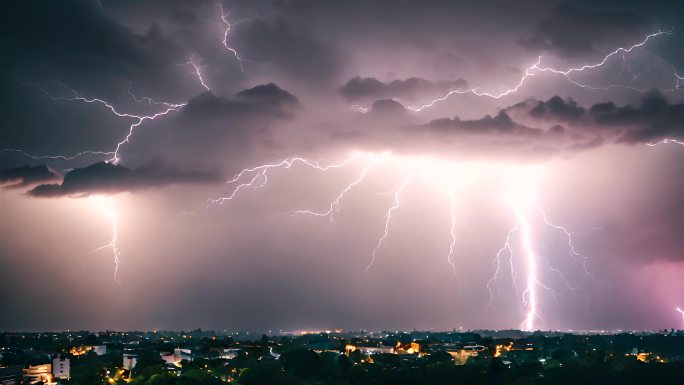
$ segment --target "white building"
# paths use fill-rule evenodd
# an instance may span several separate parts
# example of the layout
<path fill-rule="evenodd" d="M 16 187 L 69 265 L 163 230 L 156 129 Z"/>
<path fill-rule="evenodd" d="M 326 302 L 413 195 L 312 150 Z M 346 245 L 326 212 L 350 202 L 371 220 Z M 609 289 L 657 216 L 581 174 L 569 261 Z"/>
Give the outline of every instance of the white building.
<path fill-rule="evenodd" d="M 166 363 L 173 364 L 179 366 L 180 362 L 184 360 L 187 361 L 192 361 L 192 355 L 190 349 L 186 349 L 176 348 L 173 353 L 160 353 L 161 357 Z"/>
<path fill-rule="evenodd" d="M 99 356 L 105 354 L 106 354 L 107 348 L 106 350 L 106 345 L 97 345 L 92 347 L 94 352 Z"/>
<path fill-rule="evenodd" d="M 59 355 L 53 359 L 52 366 L 52 373 L 55 379 L 70 379 L 70 358 L 63 358 Z"/>
<path fill-rule="evenodd" d="M 220 358 L 225 359 L 233 359 L 237 357 L 239 352 L 242 350 L 238 348 L 223 348 L 221 352 Z"/>
<path fill-rule="evenodd" d="M 123 364 L 122 362 L 123 369 L 130 370 L 131 370 L 136 366 L 137 362 L 138 355 L 134 353 L 123 353 Z"/>

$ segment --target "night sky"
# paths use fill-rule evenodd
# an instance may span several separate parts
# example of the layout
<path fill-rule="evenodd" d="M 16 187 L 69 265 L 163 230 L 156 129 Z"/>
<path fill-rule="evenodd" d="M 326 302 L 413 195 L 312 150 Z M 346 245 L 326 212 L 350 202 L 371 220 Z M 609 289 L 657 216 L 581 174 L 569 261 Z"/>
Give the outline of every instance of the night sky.
<path fill-rule="evenodd" d="M 684 320 L 676 310 L 684 301 L 684 3 L 660 1 L 132 1 L 3 1 L 1 6 L 0 141 L 0 330 L 197 329 L 268 331 L 307 329 L 498 329 L 509 328 L 574 330 L 682 328 Z"/>

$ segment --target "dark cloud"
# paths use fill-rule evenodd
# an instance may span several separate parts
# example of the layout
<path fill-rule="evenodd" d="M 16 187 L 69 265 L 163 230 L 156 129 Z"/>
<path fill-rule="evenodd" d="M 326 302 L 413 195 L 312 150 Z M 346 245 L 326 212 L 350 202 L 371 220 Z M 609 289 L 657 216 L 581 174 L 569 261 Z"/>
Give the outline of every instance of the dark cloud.
<path fill-rule="evenodd" d="M 660 0 L 652 1 L 622 1 L 618 2 L 607 0 L 566 0 L 559 3 L 536 25 L 532 36 L 520 40 L 521 45 L 533 50 L 543 50 L 553 52 L 563 57 L 578 58 L 594 57 L 605 48 L 606 44 L 630 45 L 642 39 L 646 33 L 652 33 L 658 30 L 677 31 L 682 25 L 682 19 L 678 15 L 684 14 L 684 3 L 677 1 Z M 654 51 L 668 58 L 676 65 L 684 65 L 676 51 L 682 51 L 673 48 L 681 45 L 682 39 L 681 33 L 676 33 Z"/>
<path fill-rule="evenodd" d="M 93 0 L 58 3 L 30 1 L 8 2 L 3 10 L 2 35 L 0 42 L 6 56 L 14 59 L 8 63 L 11 73 L 25 80 L 62 80 L 81 89 L 95 90 L 106 95 L 114 87 L 124 87 L 127 82 L 141 87 L 167 93 L 175 91 L 185 82 L 173 80 L 180 78 L 181 71 L 174 63 L 185 57 L 185 50 L 174 42 L 166 38 L 158 25 L 151 22 L 144 34 L 135 33 L 105 14 L 100 4 Z"/>
<path fill-rule="evenodd" d="M 555 96 L 546 101 L 529 100 L 506 109 L 517 116 L 521 109 L 532 121 L 544 122 L 557 122 L 567 124 L 570 129 L 577 133 L 601 135 L 606 135 L 611 141 L 630 144 L 649 143 L 667 138 L 674 139 L 684 139 L 684 103 L 672 103 L 660 92 L 654 91 L 644 96 L 640 104 L 636 106 L 632 105 L 618 106 L 612 102 L 597 103 L 586 109 L 580 106 L 572 99 L 565 99 Z"/>
<path fill-rule="evenodd" d="M 255 87 L 238 92 L 235 96 L 239 99 L 260 103 L 276 107 L 283 112 L 301 107 L 300 103 L 296 97 L 287 91 L 282 89 L 272 82 L 268 84 L 255 86 Z"/>
<path fill-rule="evenodd" d="M 122 147 L 122 157 L 127 165 L 143 165 L 158 159 L 166 159 L 170 157 L 174 164 L 182 164 L 194 169 L 212 169 L 217 168 L 228 174 L 232 172 L 240 165 L 247 166 L 260 151 L 272 149 L 285 144 L 274 140 L 273 136 L 279 132 L 278 128 L 297 119 L 301 106 L 296 96 L 274 84 L 270 83 L 240 91 L 233 97 L 218 96 L 210 91 L 200 94 L 190 100 L 185 107 L 161 120 L 147 123 L 145 127 L 137 132 L 134 140 Z"/>
<path fill-rule="evenodd" d="M 358 147 L 366 147 L 378 150 L 415 154 L 438 153 L 445 157 L 466 158 L 503 158 L 544 160 L 557 155 L 570 154 L 610 144 L 651 144 L 667 138 L 678 140 L 684 139 L 684 104 L 671 102 L 658 92 L 653 92 L 644 96 L 638 105 L 618 106 L 611 102 L 597 103 L 586 108 L 581 106 L 573 99 L 554 96 L 545 101 L 530 99 L 502 109 L 496 115 L 489 115 L 476 119 L 463 119 L 459 117 L 434 119 L 424 124 L 414 123 L 415 115 L 394 100 L 377 100 L 361 121 L 360 128 L 334 132 L 333 139 Z"/>
<path fill-rule="evenodd" d="M 414 77 L 403 80 L 396 80 L 389 82 L 384 82 L 372 77 L 354 77 L 347 82 L 340 90 L 342 94 L 347 100 L 352 102 L 367 99 L 398 98 L 404 100 L 414 100 L 417 98 L 442 94 L 451 90 L 462 90 L 467 88 L 468 84 L 465 80 L 461 79 L 450 81 L 441 81 L 435 82 L 428 80 Z"/>
<path fill-rule="evenodd" d="M 253 21 L 241 27 L 240 33 L 235 35 L 233 41 L 243 57 L 251 61 L 261 64 L 272 64 L 276 70 L 284 71 L 286 75 L 292 76 L 301 80 L 310 81 L 314 85 L 332 81 L 341 63 L 336 51 L 330 46 L 315 39 L 315 34 L 295 31 L 286 20 L 278 18 L 272 21 L 258 17 Z"/>
<path fill-rule="evenodd" d="M 147 189 L 177 184 L 217 183 L 221 180 L 220 176 L 213 172 L 181 171 L 175 168 L 158 163 L 134 169 L 130 169 L 123 166 L 100 162 L 84 168 L 72 170 L 66 174 L 61 184 L 46 184 L 40 185 L 29 191 L 29 195 L 37 197 L 84 196 L 100 193 L 114 193 Z"/>
<path fill-rule="evenodd" d="M 45 165 L 31 166 L 25 165 L 21 167 L 2 170 L 0 173 L 0 183 L 4 183 L 15 182 L 7 187 L 21 187 L 51 180 L 59 179 L 59 175 Z"/>
<path fill-rule="evenodd" d="M 595 53 L 596 45 L 599 41 L 618 34 L 633 33 L 636 26 L 641 25 L 644 20 L 638 11 L 619 7 L 608 7 L 602 6 L 601 2 L 593 2 L 565 1 L 554 7 L 549 15 L 536 25 L 534 36 L 520 41 L 522 45 L 531 49 L 539 49 L 557 52 L 566 57 L 585 56 Z"/>
<path fill-rule="evenodd" d="M 537 103 L 535 107 L 528 112 L 533 118 L 542 119 L 548 116 L 552 116 L 564 121 L 573 121 L 578 119 L 585 114 L 584 108 L 578 106 L 576 102 L 571 99 L 565 100 L 559 96 L 555 96 L 544 102 L 542 101 Z"/>

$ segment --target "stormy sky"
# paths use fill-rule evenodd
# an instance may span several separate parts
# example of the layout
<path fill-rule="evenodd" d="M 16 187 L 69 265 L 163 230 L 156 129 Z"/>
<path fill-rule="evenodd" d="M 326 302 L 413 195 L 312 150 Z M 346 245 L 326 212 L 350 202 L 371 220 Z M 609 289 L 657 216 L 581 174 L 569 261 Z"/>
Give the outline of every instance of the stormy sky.
<path fill-rule="evenodd" d="M 684 51 L 684 4 L 677 1 L 290 1 L 7 1 L 2 3 L 0 93 L 0 330 L 119 329 L 191 329 L 270 331 L 305 329 L 453 329 L 516 328 L 577 330 L 678 328 L 684 326 L 675 308 L 684 306 Z"/>

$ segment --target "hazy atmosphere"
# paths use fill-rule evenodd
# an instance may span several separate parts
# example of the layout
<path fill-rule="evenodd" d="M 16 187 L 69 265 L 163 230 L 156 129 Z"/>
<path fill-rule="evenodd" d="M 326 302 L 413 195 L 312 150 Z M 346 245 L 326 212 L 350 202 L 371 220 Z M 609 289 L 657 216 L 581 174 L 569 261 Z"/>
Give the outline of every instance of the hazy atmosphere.
<path fill-rule="evenodd" d="M 289 1 L 7 1 L 2 3 L 0 128 L 0 329 L 22 331 L 81 329 L 101 330 L 206 329 L 268 332 L 308 329 L 433 330 L 472 329 L 593 330 L 682 328 L 684 295 L 684 3 L 677 1 Z"/>

